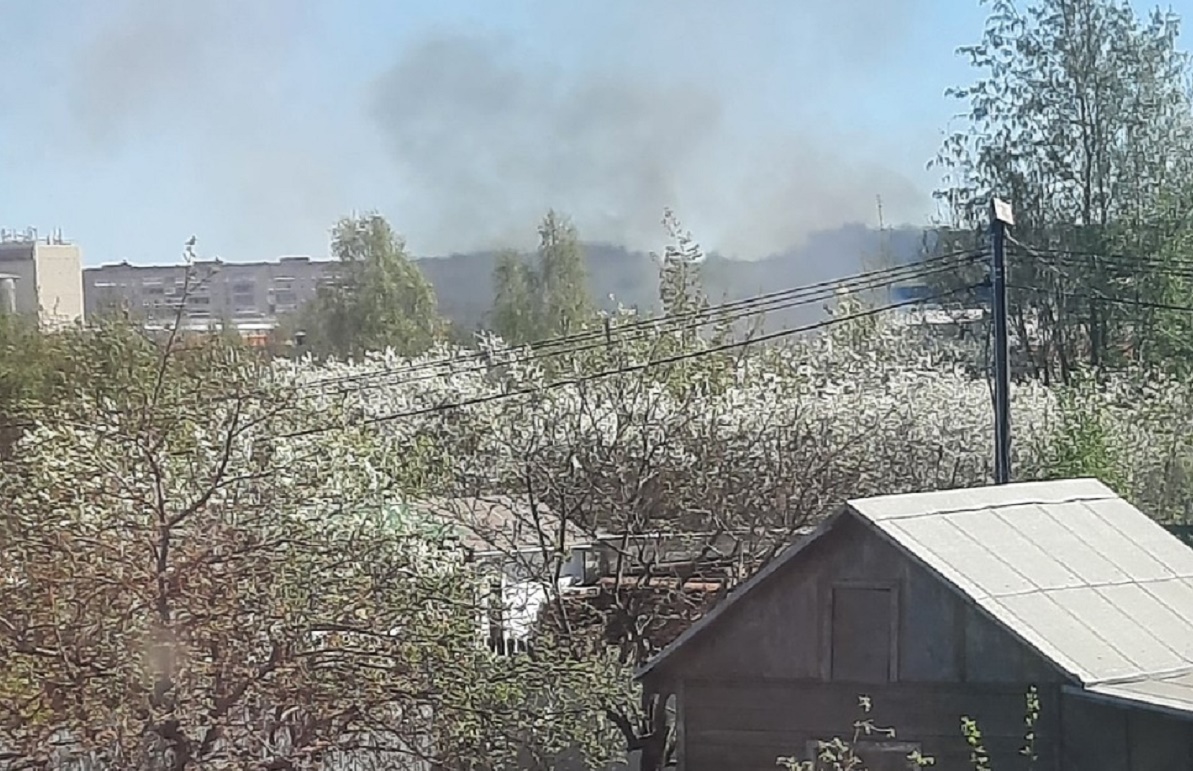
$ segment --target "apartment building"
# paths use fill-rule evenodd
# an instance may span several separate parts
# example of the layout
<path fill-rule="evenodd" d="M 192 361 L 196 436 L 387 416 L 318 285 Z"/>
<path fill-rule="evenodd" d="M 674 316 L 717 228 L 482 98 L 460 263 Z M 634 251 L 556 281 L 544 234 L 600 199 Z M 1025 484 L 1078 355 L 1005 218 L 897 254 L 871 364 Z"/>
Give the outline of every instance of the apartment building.
<path fill-rule="evenodd" d="M 11 312 L 35 318 L 39 326 L 46 329 L 60 328 L 83 320 L 85 312 L 81 251 L 78 245 L 66 241 L 58 231 L 43 237 L 31 228 L 21 231 L 0 229 L 0 297 L 3 301 L 0 312 Z"/>
<path fill-rule="evenodd" d="M 189 268 L 185 265 L 134 265 L 124 262 L 84 270 L 84 291 L 87 311 L 91 314 L 123 309 L 144 318 L 150 324 L 174 321 L 183 305 L 183 320 L 189 326 L 201 328 L 229 319 L 242 329 L 268 329 L 275 325 L 278 318 L 293 312 L 315 296 L 319 286 L 333 278 L 337 261 L 313 260 L 306 256 L 287 256 L 274 261 L 232 263 L 219 260 L 197 261 Z"/>

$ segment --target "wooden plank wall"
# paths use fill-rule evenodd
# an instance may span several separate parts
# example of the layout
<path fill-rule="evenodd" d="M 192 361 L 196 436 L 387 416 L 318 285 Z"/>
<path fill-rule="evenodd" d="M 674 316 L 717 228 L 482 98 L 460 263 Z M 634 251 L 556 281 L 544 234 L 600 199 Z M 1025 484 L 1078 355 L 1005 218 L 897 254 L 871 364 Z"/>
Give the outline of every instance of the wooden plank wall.
<path fill-rule="evenodd" d="M 849 739 L 860 716 L 858 695 L 838 685 L 812 681 L 734 681 L 684 681 L 684 707 L 683 768 L 687 771 L 775 769 L 778 756 L 804 756 L 807 743 L 839 737 Z M 936 758 L 935 769 L 969 769 L 970 752 L 960 728 L 963 714 L 977 719 L 995 769 L 1015 769 L 1023 766 L 1025 699 L 1027 687 L 923 685 L 897 684 L 865 688 L 874 705 L 868 716 L 879 727 L 894 727 L 896 742 L 920 742 L 923 752 Z M 1057 769 L 1059 725 L 1059 690 L 1049 689 L 1041 695 L 1041 718 L 1037 728 L 1039 756 L 1036 771 Z"/>
<path fill-rule="evenodd" d="M 1091 702 L 1086 698 L 1066 695 L 1063 707 L 1064 732 L 1067 740 L 1064 750 L 1064 768 L 1094 771 L 1158 771 L 1162 769 L 1193 769 L 1193 723 L 1138 709 L 1128 709 Z"/>
<path fill-rule="evenodd" d="M 892 586 L 898 594 L 898 680 L 922 682 L 1051 682 L 1060 676 L 1017 640 L 983 616 L 923 568 L 855 522 L 847 521 L 810 548 L 797 564 L 784 569 L 740 599 L 739 603 L 683 650 L 666 668 L 677 678 L 716 679 L 732 676 L 794 680 L 828 677 L 829 616 L 832 587 L 843 582 Z"/>

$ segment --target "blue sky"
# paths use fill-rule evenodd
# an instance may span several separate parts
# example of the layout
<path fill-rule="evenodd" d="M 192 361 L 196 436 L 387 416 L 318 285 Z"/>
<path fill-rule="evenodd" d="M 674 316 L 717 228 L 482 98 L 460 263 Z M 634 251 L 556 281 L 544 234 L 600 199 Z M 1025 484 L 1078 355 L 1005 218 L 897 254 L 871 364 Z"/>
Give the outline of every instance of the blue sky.
<path fill-rule="evenodd" d="M 957 107 L 942 92 L 971 77 L 954 48 L 978 39 L 985 15 L 977 0 L 697 0 L 210 0 L 201 4 L 150 0 L 0 0 L 0 172 L 0 227 L 59 228 L 82 245 L 88 263 L 174 261 L 188 235 L 198 234 L 201 253 L 236 260 L 271 258 L 281 254 L 326 255 L 327 230 L 343 213 L 374 208 L 386 214 L 418 255 L 532 243 L 537 217 L 550 205 L 572 214 L 584 236 L 648 249 L 662 245 L 661 208 L 670 205 L 705 244 L 744 257 L 762 256 L 843 221 L 875 221 L 879 194 L 890 222 L 925 222 L 932 214 L 933 177 L 924 168 Z M 1193 13 L 1193 0 L 1181 0 L 1174 9 Z"/>

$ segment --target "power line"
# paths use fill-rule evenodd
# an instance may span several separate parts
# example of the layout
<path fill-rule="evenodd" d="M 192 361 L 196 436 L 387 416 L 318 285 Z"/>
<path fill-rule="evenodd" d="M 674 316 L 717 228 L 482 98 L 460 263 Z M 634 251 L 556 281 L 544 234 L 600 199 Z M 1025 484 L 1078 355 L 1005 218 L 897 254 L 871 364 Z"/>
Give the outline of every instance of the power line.
<path fill-rule="evenodd" d="M 1148 255 L 1135 255 L 1123 253 L 1106 253 L 1089 250 L 1060 249 L 1027 245 L 1009 236 L 1007 241 L 1040 257 L 1049 256 L 1060 256 L 1094 258 L 1116 263 L 1123 265 L 1137 263 L 1150 264 L 1157 264 L 1193 270 L 1193 260 L 1176 257 L 1159 257 Z"/>
<path fill-rule="evenodd" d="M 973 285 L 925 297 L 877 307 L 856 313 L 794 328 L 778 331 L 742 341 L 735 341 L 703 349 L 651 360 L 635 365 L 628 365 L 572 379 L 551 382 L 538 387 L 498 393 L 406 411 L 362 419 L 358 425 L 370 425 L 529 395 L 585 383 L 622 374 L 637 372 L 668 364 L 677 363 L 747 346 L 779 339 L 792 335 L 826 328 L 835 325 L 873 316 L 893 310 L 936 300 L 975 289 Z M 284 438 L 294 438 L 343 429 L 349 426 L 338 424 L 311 428 L 280 435 Z"/>
<path fill-rule="evenodd" d="M 1088 273 L 1097 267 L 1105 268 L 1110 279 L 1124 279 L 1133 280 L 1158 277 L 1189 279 L 1193 280 L 1193 268 L 1187 269 L 1175 268 L 1159 261 L 1149 261 L 1144 258 L 1139 258 L 1130 263 L 1116 261 L 1112 258 L 1104 258 L 1091 255 L 1085 258 L 1062 256 L 1039 256 L 1040 264 L 1053 265 L 1063 265 L 1078 269 Z"/>
<path fill-rule="evenodd" d="M 1114 304 L 1182 312 L 1193 312 L 1193 306 L 1184 306 L 1137 299 L 1131 299 L 1111 296 L 1095 287 L 1091 289 L 1096 295 L 1082 294 L 1076 292 L 1056 289 L 1045 289 L 1020 286 L 1013 287 L 1021 291 L 1038 292 L 1052 292 L 1088 302 L 1104 301 Z M 1044 257 L 1037 248 L 1013 241 L 1020 248 L 1039 257 Z M 1057 260 L 1070 267 L 1087 268 L 1085 263 L 1071 262 L 1064 258 Z M 1073 278 L 1046 261 L 1045 264 L 1064 278 Z"/>
<path fill-rule="evenodd" d="M 796 298 L 802 294 L 817 294 L 809 302 L 817 300 L 828 289 L 830 293 L 842 288 L 857 288 L 850 285 L 861 283 L 870 284 L 880 278 L 889 278 L 889 283 L 921 277 L 929 272 L 924 267 L 931 267 L 934 263 L 956 258 L 958 254 L 948 254 L 917 264 L 893 267 L 847 277 L 781 290 L 663 318 L 649 318 L 621 324 L 605 329 L 596 329 L 564 336 L 544 339 L 521 346 L 536 354 L 577 342 L 598 342 L 604 346 L 613 330 L 624 337 L 625 332 L 637 330 L 654 331 L 681 331 L 714 322 L 718 314 Z M 461 357 L 452 357 L 391 370 L 329 378 L 307 384 L 311 387 L 413 372 L 475 360 L 487 359 L 487 353 L 480 352 Z M 699 320 L 696 325 L 684 324 L 685 320 Z M 863 290 L 873 287 L 861 286 Z"/>
<path fill-rule="evenodd" d="M 912 265 L 899 266 L 777 291 L 726 303 L 670 317 L 646 319 L 556 338 L 551 338 L 529 344 L 527 355 L 498 362 L 504 366 L 605 348 L 614 342 L 630 342 L 649 338 L 652 333 L 673 333 L 691 330 L 713 323 L 740 320 L 747 317 L 831 299 L 839 290 L 870 291 L 891 286 L 902 281 L 927 278 L 948 273 L 982 256 L 980 252 L 962 252 L 943 255 Z M 398 368 L 322 379 L 302 384 L 301 389 L 322 389 L 326 387 L 449 368 L 453 374 L 487 370 L 493 365 L 486 351 L 463 356 L 449 357 Z M 448 373 L 437 371 L 397 382 L 408 382 L 441 377 Z M 468 369 L 459 369 L 459 365 L 471 363 L 478 365 Z M 349 389 L 338 389 L 329 393 L 349 393 Z"/>
<path fill-rule="evenodd" d="M 486 361 L 474 362 L 464 367 L 452 366 L 460 360 L 468 364 L 472 357 L 462 357 L 455 359 L 449 359 L 425 369 L 439 368 L 435 371 L 424 371 L 418 374 L 418 368 L 407 370 L 412 376 L 380 381 L 379 378 L 389 378 L 405 373 L 400 370 L 394 370 L 350 376 L 359 385 L 329 391 L 323 390 L 323 382 L 318 385 L 321 394 L 345 394 L 382 387 L 389 387 L 440 378 L 448 374 L 465 374 L 489 371 L 494 364 Z M 567 348 L 560 348 L 539 353 L 531 352 L 525 355 L 499 361 L 500 366 L 510 366 L 542 361 L 547 358 L 577 354 L 606 348 L 614 342 L 611 329 L 610 338 Z M 818 289 L 817 294 L 773 305 L 750 308 L 723 317 L 717 321 L 735 322 L 747 317 L 790 308 L 803 306 L 831 299 L 838 288 Z M 626 335 L 619 333 L 616 342 L 621 344 L 650 339 L 650 330 L 637 330 L 632 334 Z M 676 333 L 701 327 L 702 323 L 658 329 L 663 333 Z M 915 277 L 924 278 L 934 275 L 951 272 L 956 268 L 950 267 L 918 273 Z M 850 287 L 856 291 L 860 290 L 869 291 L 891 286 L 893 282 Z M 443 371 L 444 366 L 451 369 L 447 372 Z M 360 384 L 360 379 L 369 381 Z M 304 385 L 299 388 L 313 387 Z"/>
<path fill-rule="evenodd" d="M 1163 303 L 1110 296 L 1100 292 L 1095 296 L 1062 290 L 1049 290 L 1077 299 L 1089 301 L 1103 301 L 1117 304 L 1154 309 L 1193 313 L 1193 306 L 1180 305 Z M 1038 292 L 1043 290 L 1019 285 L 1008 285 L 1008 287 L 1018 290 Z"/>
<path fill-rule="evenodd" d="M 1193 261 L 1152 257 L 1105 254 L 1059 250 L 1043 250 L 1014 241 L 1014 245 L 1028 256 L 1035 257 L 1045 263 L 1061 263 L 1086 270 L 1090 269 L 1090 260 L 1094 260 L 1108 267 L 1132 273 L 1132 278 L 1137 277 L 1140 271 L 1153 275 L 1193 279 Z"/>

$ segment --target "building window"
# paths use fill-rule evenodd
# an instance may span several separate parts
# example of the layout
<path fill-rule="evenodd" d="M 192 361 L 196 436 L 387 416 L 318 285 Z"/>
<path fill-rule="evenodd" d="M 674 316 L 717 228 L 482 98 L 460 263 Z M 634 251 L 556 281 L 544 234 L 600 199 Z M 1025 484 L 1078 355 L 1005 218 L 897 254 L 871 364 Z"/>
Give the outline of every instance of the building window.
<path fill-rule="evenodd" d="M 863 586 L 840 585 L 832 587 L 829 611 L 830 617 L 830 676 L 832 680 L 857 683 L 886 683 L 896 679 L 897 625 L 896 589 L 892 586 Z"/>

